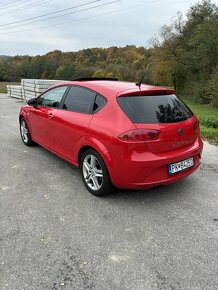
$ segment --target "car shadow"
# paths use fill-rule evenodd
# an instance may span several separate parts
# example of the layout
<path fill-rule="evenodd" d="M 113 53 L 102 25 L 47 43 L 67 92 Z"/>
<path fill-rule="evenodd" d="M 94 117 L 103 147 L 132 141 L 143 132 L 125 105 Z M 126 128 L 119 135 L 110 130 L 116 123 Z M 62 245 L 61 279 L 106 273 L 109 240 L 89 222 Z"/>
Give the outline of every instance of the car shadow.
<path fill-rule="evenodd" d="M 181 202 L 185 200 L 190 198 L 190 195 L 193 189 L 193 176 L 190 176 L 173 184 L 164 186 L 157 187 L 149 189 L 137 190 L 127 190 L 115 189 L 112 194 L 104 197 L 102 197 L 106 200 L 110 202 L 128 204 L 131 206 L 139 204 L 146 204 L 147 206 L 156 204 L 162 205 L 177 202 Z"/>
<path fill-rule="evenodd" d="M 182 180 L 170 185 L 155 187 L 156 188 L 137 190 L 127 190 L 115 188 L 111 194 L 105 196 L 99 197 L 95 197 L 99 200 L 106 202 L 106 201 L 111 202 L 123 202 L 128 201 L 128 203 L 132 202 L 134 203 L 147 202 L 145 203 L 153 202 L 151 203 L 161 201 L 162 204 L 166 201 L 180 199 L 186 195 L 191 194 L 187 190 L 193 183 L 193 177 L 189 176 Z M 73 165 L 69 163 L 63 159 L 44 148 L 36 144 L 35 149 L 39 150 L 43 155 L 51 164 L 55 164 L 58 169 L 65 170 L 68 172 L 71 171 L 73 176 L 78 178 L 78 181 L 81 185 L 85 192 L 87 191 L 87 196 L 96 198 L 88 192 L 85 187 L 83 183 L 81 178 L 79 169 Z"/>

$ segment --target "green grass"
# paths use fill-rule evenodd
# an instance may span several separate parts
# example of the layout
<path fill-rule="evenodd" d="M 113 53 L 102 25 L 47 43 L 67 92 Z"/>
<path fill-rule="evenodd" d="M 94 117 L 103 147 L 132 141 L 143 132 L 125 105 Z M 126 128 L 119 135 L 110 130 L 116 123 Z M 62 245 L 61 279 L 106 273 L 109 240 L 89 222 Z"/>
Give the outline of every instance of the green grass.
<path fill-rule="evenodd" d="M 0 93 L 7 93 L 7 90 L 6 85 L 20 85 L 20 83 L 18 82 L 0 82 Z"/>
<path fill-rule="evenodd" d="M 196 103 L 189 99 L 184 99 L 183 97 L 184 102 L 188 105 L 198 118 L 200 122 L 201 134 L 202 137 L 217 144 L 218 144 L 218 108 L 213 107 L 213 106 L 208 104 L 204 105 Z"/>

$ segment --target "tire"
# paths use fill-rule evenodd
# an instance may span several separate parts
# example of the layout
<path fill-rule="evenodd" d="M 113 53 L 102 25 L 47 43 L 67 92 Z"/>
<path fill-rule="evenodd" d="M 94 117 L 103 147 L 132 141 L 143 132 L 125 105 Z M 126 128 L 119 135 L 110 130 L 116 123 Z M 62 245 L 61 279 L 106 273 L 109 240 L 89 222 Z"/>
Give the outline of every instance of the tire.
<path fill-rule="evenodd" d="M 103 196 L 108 194 L 112 192 L 113 188 L 113 187 L 108 170 L 102 158 L 96 151 L 92 149 L 87 149 L 82 155 L 80 162 L 80 170 L 83 182 L 90 193 L 97 196 Z"/>
<path fill-rule="evenodd" d="M 34 143 L 31 137 L 31 136 L 28 125 L 24 117 L 23 116 L 20 120 L 20 130 L 21 138 L 23 142 L 26 146 L 32 146 Z"/>

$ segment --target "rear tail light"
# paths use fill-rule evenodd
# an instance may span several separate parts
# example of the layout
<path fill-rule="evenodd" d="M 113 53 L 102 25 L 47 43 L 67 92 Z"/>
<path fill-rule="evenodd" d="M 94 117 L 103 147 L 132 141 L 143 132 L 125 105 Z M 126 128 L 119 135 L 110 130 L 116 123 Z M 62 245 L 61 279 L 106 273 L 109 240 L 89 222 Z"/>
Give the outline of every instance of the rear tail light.
<path fill-rule="evenodd" d="M 197 119 L 193 125 L 193 129 L 196 130 L 199 128 L 199 121 Z"/>
<path fill-rule="evenodd" d="M 138 129 L 134 130 L 128 131 L 124 133 L 119 136 L 119 139 L 126 142 L 138 142 L 151 141 L 157 139 L 160 133 L 160 131 L 159 130 L 147 129 Z"/>

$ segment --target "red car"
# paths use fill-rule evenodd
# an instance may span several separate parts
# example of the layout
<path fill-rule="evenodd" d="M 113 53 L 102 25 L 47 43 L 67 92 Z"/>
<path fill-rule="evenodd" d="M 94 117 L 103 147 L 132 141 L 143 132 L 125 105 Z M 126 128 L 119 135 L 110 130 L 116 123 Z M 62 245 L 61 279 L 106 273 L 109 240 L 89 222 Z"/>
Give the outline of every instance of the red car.
<path fill-rule="evenodd" d="M 170 184 L 187 176 L 195 171 L 199 167 L 203 144 L 199 134 L 199 123 L 196 117 L 186 105 L 175 96 L 175 91 L 163 88 L 114 80 L 100 79 L 81 79 L 81 80 L 66 82 L 53 86 L 36 98 L 31 100 L 21 108 L 19 117 L 21 136 L 25 145 L 30 146 L 35 142 L 46 148 L 67 161 L 80 168 L 83 181 L 86 187 L 91 193 L 99 196 L 111 192 L 114 186 L 119 188 L 140 189 Z"/>

